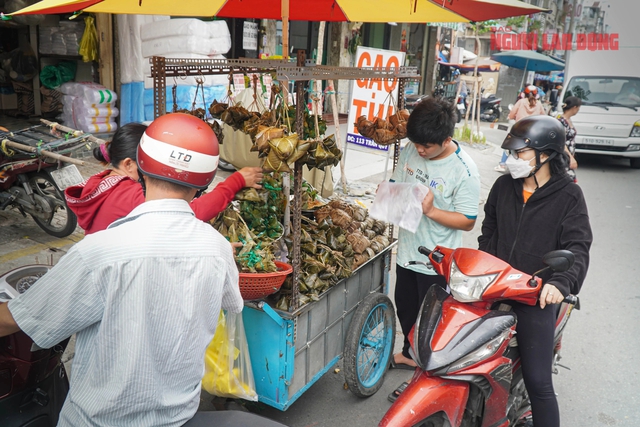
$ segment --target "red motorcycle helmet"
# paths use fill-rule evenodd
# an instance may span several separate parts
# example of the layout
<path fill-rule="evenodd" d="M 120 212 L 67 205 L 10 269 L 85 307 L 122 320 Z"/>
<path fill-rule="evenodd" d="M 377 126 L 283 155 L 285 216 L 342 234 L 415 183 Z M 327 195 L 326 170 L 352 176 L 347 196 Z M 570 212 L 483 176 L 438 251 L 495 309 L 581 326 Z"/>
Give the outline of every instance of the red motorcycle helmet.
<path fill-rule="evenodd" d="M 536 86 L 532 85 L 528 85 L 525 89 L 524 91 L 525 95 L 529 95 L 527 94 L 532 93 L 535 95 L 538 95 L 538 90 Z"/>
<path fill-rule="evenodd" d="M 216 173 L 219 159 L 219 149 L 217 137 L 207 123 L 196 117 L 182 113 L 171 113 L 158 118 L 149 125 L 143 135 L 137 150 L 137 161 L 138 167 L 143 174 L 159 179 L 198 189 L 206 189 L 211 183 Z"/>

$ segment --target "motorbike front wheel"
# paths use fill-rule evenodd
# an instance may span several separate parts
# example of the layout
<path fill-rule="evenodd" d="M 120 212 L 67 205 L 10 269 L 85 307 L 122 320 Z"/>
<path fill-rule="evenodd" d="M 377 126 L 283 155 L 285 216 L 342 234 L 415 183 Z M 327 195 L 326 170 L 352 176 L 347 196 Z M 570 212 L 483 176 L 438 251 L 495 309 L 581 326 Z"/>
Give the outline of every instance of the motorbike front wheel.
<path fill-rule="evenodd" d="M 44 198 L 51 209 L 51 214 L 46 218 L 40 217 L 33 215 L 32 216 L 37 225 L 50 235 L 61 238 L 70 235 L 75 229 L 77 225 L 77 218 L 67 205 L 61 191 L 56 185 L 49 173 L 41 171 L 30 175 L 29 182 L 34 193 Z"/>

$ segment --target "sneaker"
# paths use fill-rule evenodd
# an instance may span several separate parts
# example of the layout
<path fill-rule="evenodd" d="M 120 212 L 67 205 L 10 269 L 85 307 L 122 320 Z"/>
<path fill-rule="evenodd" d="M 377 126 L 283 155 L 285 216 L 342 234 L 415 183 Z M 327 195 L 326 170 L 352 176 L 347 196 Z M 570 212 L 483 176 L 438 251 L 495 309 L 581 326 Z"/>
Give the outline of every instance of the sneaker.
<path fill-rule="evenodd" d="M 499 165 L 495 167 L 494 166 L 494 170 L 502 173 L 507 171 L 506 167 L 503 165 Z"/>

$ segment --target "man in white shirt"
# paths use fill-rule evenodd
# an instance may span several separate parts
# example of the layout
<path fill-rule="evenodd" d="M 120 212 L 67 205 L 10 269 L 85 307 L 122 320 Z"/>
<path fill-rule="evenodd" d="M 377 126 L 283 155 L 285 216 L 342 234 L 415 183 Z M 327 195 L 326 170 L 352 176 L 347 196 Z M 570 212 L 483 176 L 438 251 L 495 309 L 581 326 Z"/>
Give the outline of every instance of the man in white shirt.
<path fill-rule="evenodd" d="M 221 307 L 237 314 L 244 306 L 238 287 L 238 274 L 230 243 L 209 225 L 196 219 L 189 205 L 197 190 L 208 186 L 214 178 L 218 160 L 218 144 L 212 130 L 197 118 L 179 113 L 162 116 L 148 127 L 138 149 L 138 165 L 146 186 L 146 201 L 106 230 L 87 236 L 70 250 L 55 267 L 20 297 L 0 306 L 0 337 L 22 330 L 39 346 L 47 348 L 76 333 L 76 347 L 70 391 L 60 415 L 59 426 L 183 426 L 198 409 L 205 350 L 213 336 Z"/>

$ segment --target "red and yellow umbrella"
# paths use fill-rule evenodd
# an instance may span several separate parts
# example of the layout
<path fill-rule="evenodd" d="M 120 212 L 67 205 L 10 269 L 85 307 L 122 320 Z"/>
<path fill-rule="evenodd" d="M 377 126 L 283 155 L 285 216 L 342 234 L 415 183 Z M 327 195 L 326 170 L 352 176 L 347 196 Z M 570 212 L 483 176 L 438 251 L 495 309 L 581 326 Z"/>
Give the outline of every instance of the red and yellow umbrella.
<path fill-rule="evenodd" d="M 542 12 L 548 12 L 548 10 L 517 0 L 431 0 L 433 3 L 463 16 L 471 21 L 476 22 L 501 19 L 514 16 L 527 15 Z"/>
<path fill-rule="evenodd" d="M 384 22 L 418 23 L 433 22 L 469 22 L 469 20 L 447 9 L 425 0 L 414 0 L 399 2 L 383 0 L 207 0 L 78 0 L 43 0 L 9 15 L 38 14 L 57 14 L 83 11 L 97 13 L 132 14 L 148 14 L 178 16 L 188 16 L 269 19 L 280 19 L 287 16 L 289 20 L 319 21 Z"/>

